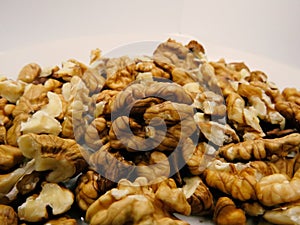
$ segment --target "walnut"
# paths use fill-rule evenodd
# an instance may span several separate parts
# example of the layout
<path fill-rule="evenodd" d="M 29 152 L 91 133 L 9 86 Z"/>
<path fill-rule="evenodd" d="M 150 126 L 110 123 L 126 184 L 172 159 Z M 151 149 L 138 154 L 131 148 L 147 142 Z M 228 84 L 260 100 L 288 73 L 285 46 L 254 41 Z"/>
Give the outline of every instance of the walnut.
<path fill-rule="evenodd" d="M 200 62 L 196 60 L 195 61 L 195 57 L 192 51 L 188 48 L 179 43 L 174 40 L 169 39 L 167 42 L 161 43 L 156 49 L 153 54 L 153 59 L 156 64 L 160 67 L 170 72 L 176 67 L 179 68 L 183 68 L 187 70 L 192 70 L 199 67 Z"/>
<path fill-rule="evenodd" d="M 77 76 L 82 77 L 87 68 L 84 64 L 77 61 L 78 60 L 71 59 L 62 63 L 62 68 L 57 71 L 54 72 L 53 77 L 56 78 L 61 78 L 66 81 L 70 81 L 71 80 L 73 76 Z"/>
<path fill-rule="evenodd" d="M 116 150 L 112 149 L 110 144 L 108 141 L 108 143 L 104 145 L 97 151 L 89 156 L 89 163 L 92 167 L 93 169 L 106 178 L 112 181 L 117 183 L 120 179 L 125 178 L 129 178 L 134 175 L 135 168 L 133 162 L 129 161 L 126 160 L 119 151 L 114 151 Z"/>
<path fill-rule="evenodd" d="M 105 84 L 105 79 L 102 75 L 102 73 L 105 67 L 104 62 L 100 61 L 96 61 L 90 65 L 83 74 L 82 77 L 82 79 L 85 84 L 89 90 L 91 94 L 94 93 L 100 92 Z"/>
<path fill-rule="evenodd" d="M 94 171 L 90 170 L 78 177 L 77 186 L 75 190 L 76 196 L 76 201 L 78 205 L 82 210 L 86 211 L 91 204 L 95 201 L 102 195 L 116 185 L 115 184 L 115 183 L 104 177 L 103 177 Z"/>
<path fill-rule="evenodd" d="M 0 175 L 0 202 L 8 203 L 16 199 L 17 197 L 18 191 L 16 187 L 16 185 L 25 175 L 30 174 L 34 171 L 35 167 L 35 160 L 32 160 L 28 162 L 23 166 L 18 168 L 9 173 Z"/>
<path fill-rule="evenodd" d="M 232 224 L 241 225 L 245 225 L 246 223 L 246 218 L 245 214 L 242 209 L 237 208 L 235 204 L 230 198 L 226 197 L 222 197 L 220 198 L 219 198 L 216 204 L 216 205 L 213 218 L 214 222 L 218 225 L 225 225 Z"/>
<path fill-rule="evenodd" d="M 167 125 L 170 124 L 175 124 L 183 121 L 184 120 L 192 120 L 195 112 L 193 107 L 184 104 L 176 103 L 168 101 L 165 101 L 165 102 L 151 106 L 147 108 L 143 116 L 145 122 L 149 124 L 152 119 L 156 118 L 160 118 L 165 121 Z"/>
<path fill-rule="evenodd" d="M 17 146 L 17 141 L 18 137 L 22 134 L 21 131 L 21 124 L 22 122 L 26 122 L 30 116 L 30 114 L 41 109 L 41 107 L 47 104 L 48 102 L 48 98 L 46 97 L 47 93 L 47 89 L 42 85 L 41 84 L 37 85 L 36 85 L 31 84 L 27 85 L 23 95 L 20 98 L 12 114 L 14 118 L 13 123 L 13 125 L 8 129 L 7 134 L 7 142 L 8 144 L 13 146 Z"/>
<path fill-rule="evenodd" d="M 103 115 L 110 115 L 112 112 L 112 108 L 116 97 L 119 92 L 120 91 L 112 90 L 104 90 L 94 96 L 95 99 L 94 102 L 96 102 L 95 111 L 95 117 Z"/>
<path fill-rule="evenodd" d="M 17 214 L 11 206 L 0 204 L 0 220 L 3 225 L 18 225 L 18 218 Z"/>
<path fill-rule="evenodd" d="M 273 174 L 262 178 L 256 185 L 256 189 L 257 197 L 262 204 L 268 206 L 273 206 L 278 204 L 296 201 L 300 199 L 299 190 L 298 188 L 300 184 L 300 178 L 299 180 L 300 173 L 298 169 L 291 180 L 287 175 L 283 174 Z"/>
<path fill-rule="evenodd" d="M 55 219 L 48 220 L 44 225 L 63 225 L 61 224 L 66 225 L 78 225 L 78 222 L 74 219 L 68 217 L 62 216 L 64 217 L 60 217 Z"/>
<path fill-rule="evenodd" d="M 281 224 L 290 225 L 299 224 L 300 220 L 299 221 L 300 209 L 300 203 L 299 201 L 295 201 L 297 202 L 288 203 L 275 208 L 270 210 L 267 210 L 263 216 L 264 219 L 269 222 L 273 224 Z"/>
<path fill-rule="evenodd" d="M 156 66 L 152 60 L 150 61 L 142 61 L 137 63 L 135 67 L 135 70 L 139 73 L 138 77 L 141 73 L 150 73 L 152 77 L 159 78 L 170 79 L 170 74 L 166 72 L 160 68 Z"/>
<path fill-rule="evenodd" d="M 18 193 L 22 194 L 20 195 L 25 195 L 31 192 L 36 189 L 37 185 L 39 184 L 42 179 L 41 173 L 37 171 L 33 171 L 33 172 L 26 174 L 17 182 L 16 186 Z"/>
<path fill-rule="evenodd" d="M 31 83 L 39 76 L 41 72 L 41 67 L 37 64 L 35 63 L 31 63 L 24 66 L 19 73 L 18 78 L 18 80 L 20 80 L 27 83 Z"/>
<path fill-rule="evenodd" d="M 224 103 L 224 98 L 220 95 L 211 91 L 204 91 L 204 92 L 197 94 L 197 96 L 195 98 L 195 106 L 201 110 L 206 114 L 213 115 L 221 116 L 225 116 L 226 112 L 226 107 Z"/>
<path fill-rule="evenodd" d="M 264 215 L 264 214 L 266 210 L 260 203 L 256 202 L 246 202 L 242 204 L 242 208 L 248 216 L 249 215 L 255 217 Z"/>
<path fill-rule="evenodd" d="M 61 94 L 62 90 L 61 90 L 63 83 L 55 79 L 50 78 L 45 81 L 44 86 L 48 91 L 49 92 L 53 92 L 59 94 Z"/>
<path fill-rule="evenodd" d="M 202 142 L 198 143 L 196 147 L 194 147 L 193 143 L 189 143 L 189 141 L 185 141 L 183 145 L 184 150 L 184 154 L 187 150 L 188 152 L 187 156 L 185 156 L 187 166 L 192 175 L 198 175 L 202 174 L 205 169 L 210 161 L 214 159 L 216 154 L 216 150 L 210 145 L 205 142 Z M 190 150 L 190 149 L 194 149 L 191 155 Z"/>
<path fill-rule="evenodd" d="M 283 90 L 282 95 L 278 95 L 275 100 L 276 104 L 275 105 L 276 109 L 289 121 L 293 124 L 295 124 L 295 126 L 299 131 L 300 129 L 300 99 L 300 92 L 293 88 L 287 88 Z"/>
<path fill-rule="evenodd" d="M 214 207 L 213 196 L 209 189 L 203 182 L 200 177 L 196 176 L 192 177 L 187 177 L 183 178 L 185 184 L 182 189 L 186 197 L 188 202 L 191 206 L 191 215 L 206 215 L 211 213 Z"/>
<path fill-rule="evenodd" d="M 190 208 L 181 190 L 177 188 L 175 182 L 170 179 L 163 181 L 156 185 L 155 189 L 153 189 L 147 185 L 147 180 L 144 178 L 138 178 L 132 183 L 126 180 L 121 180 L 118 185 L 118 187 L 110 190 L 95 201 L 88 209 L 86 215 L 86 219 L 91 225 L 96 224 L 108 224 L 113 223 L 124 224 L 128 223 L 135 224 L 188 224 L 175 218 L 170 213 L 175 212 L 182 213 L 186 215 L 190 214 Z M 120 213 L 120 209 L 122 209 L 122 213 Z"/>
<path fill-rule="evenodd" d="M 154 82 L 140 83 L 135 83 L 129 86 L 124 90 L 117 95 L 113 105 L 112 113 L 115 116 L 119 115 L 122 111 L 122 115 L 128 115 L 130 111 L 133 107 L 137 100 L 140 100 L 149 97 L 154 97 L 164 99 L 164 100 L 176 103 L 180 103 L 189 105 L 193 103 L 193 100 L 189 94 L 179 85 L 175 83 L 168 83 L 158 82 L 152 81 Z"/>
<path fill-rule="evenodd" d="M 134 81 L 137 74 L 137 71 L 135 71 L 135 65 L 133 60 L 132 60 L 127 56 L 122 56 L 124 57 L 109 59 L 106 64 L 106 73 L 107 75 L 106 84 L 110 89 L 117 90 L 121 90 L 123 89 L 132 82 Z"/>
<path fill-rule="evenodd" d="M 206 137 L 208 141 L 218 146 L 223 146 L 223 144 L 227 144 L 233 142 L 238 142 L 239 138 L 235 131 L 227 124 L 223 125 L 217 122 L 211 121 L 207 122 L 197 121 L 196 122 L 201 132 Z"/>
<path fill-rule="evenodd" d="M 49 182 L 59 182 L 68 180 L 70 178 L 75 176 L 84 170 L 88 166 L 82 154 L 83 150 L 81 146 L 77 144 L 75 140 L 69 139 L 64 139 L 57 136 L 49 135 L 39 135 L 31 133 L 20 136 L 18 140 L 18 144 L 20 149 L 24 156 L 28 158 L 32 158 L 36 159 L 35 166 L 35 171 L 50 171 L 46 176 L 46 180 Z"/>
<path fill-rule="evenodd" d="M 22 162 L 23 158 L 24 158 L 21 151 L 20 152 L 19 148 L 7 145 L 0 145 L 0 169 L 6 171 L 11 169 L 18 164 Z"/>
<path fill-rule="evenodd" d="M 265 159 L 265 158 L 274 154 L 280 156 L 287 156 L 289 153 L 299 151 L 299 146 L 300 134 L 294 133 L 280 138 L 270 139 L 266 139 L 248 140 L 235 144 L 231 144 L 220 147 L 219 152 L 220 155 L 231 161 L 236 160 Z"/>
<path fill-rule="evenodd" d="M 159 177 L 169 177 L 171 171 L 170 170 L 170 164 L 168 160 L 168 157 L 163 153 L 157 151 L 153 151 L 155 152 L 152 152 L 147 160 L 143 159 L 145 160 L 135 164 L 137 164 L 136 170 L 138 178 L 139 177 L 146 177 L 150 182 L 154 180 Z"/>
<path fill-rule="evenodd" d="M 0 96 L 6 99 L 10 102 L 12 103 L 16 103 L 23 94 L 25 86 L 24 84 L 19 81 L 5 80 L 1 81 L 0 82 Z"/>
<path fill-rule="evenodd" d="M 62 123 L 62 136 L 68 138 L 75 138 L 78 140 L 83 136 L 86 128 L 87 120 L 85 116 L 88 112 L 89 106 L 92 100 L 89 96 L 89 91 L 88 89 L 80 77 L 74 75 L 69 82 L 64 84 L 62 88 L 62 94 L 65 100 L 65 101 L 69 103 L 67 107 L 65 117 L 64 115 L 64 120 Z"/>
<path fill-rule="evenodd" d="M 49 215 L 47 209 L 49 206 L 52 210 L 52 214 L 55 215 L 63 214 L 70 209 L 73 203 L 74 199 L 73 193 L 69 190 L 58 185 L 54 183 L 44 183 L 42 186 L 42 191 L 37 195 L 33 195 L 27 198 L 23 204 L 18 207 L 18 215 L 20 219 L 25 221 L 32 222 L 38 222 L 44 219 L 48 219 Z"/>
<path fill-rule="evenodd" d="M 31 133 L 42 134 L 48 134 L 57 135 L 61 132 L 62 128 L 60 123 L 56 119 L 52 117 L 48 114 L 43 111 L 39 111 L 35 113 L 34 113 L 31 118 L 30 118 L 25 122 L 21 122 L 21 127 L 20 131 L 24 134 Z"/>
<path fill-rule="evenodd" d="M 227 194 L 230 194 L 234 198 L 243 201 L 251 199 L 256 199 L 255 184 L 256 186 L 257 181 L 256 177 L 260 176 L 255 174 L 258 172 L 252 168 L 247 167 L 242 169 L 240 169 L 238 165 L 234 167 L 232 164 L 222 163 L 217 160 L 214 166 L 210 165 L 204 172 L 203 174 L 206 182 L 209 187 L 216 188 Z"/>
<path fill-rule="evenodd" d="M 95 150 L 99 150 L 98 149 L 109 141 L 108 131 L 107 122 L 104 117 L 98 117 L 93 120 L 91 124 L 87 127 L 86 132 L 84 138 L 85 144 L 89 147 Z"/>

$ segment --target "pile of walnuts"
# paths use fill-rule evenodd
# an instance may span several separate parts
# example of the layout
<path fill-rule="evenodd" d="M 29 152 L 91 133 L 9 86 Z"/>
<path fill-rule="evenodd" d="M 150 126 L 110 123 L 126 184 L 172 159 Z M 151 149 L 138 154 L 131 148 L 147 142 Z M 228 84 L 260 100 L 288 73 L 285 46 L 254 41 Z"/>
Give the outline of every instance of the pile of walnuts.
<path fill-rule="evenodd" d="M 245 224 L 249 219 L 255 223 L 288 224 L 300 224 L 300 91 L 294 88 L 287 88 L 281 92 L 273 83 L 269 82 L 267 75 L 260 71 L 252 71 L 243 63 L 228 63 L 222 59 L 216 62 L 208 62 L 203 46 L 194 40 L 185 45 L 170 39 L 157 46 L 152 56 L 108 58 L 102 57 L 99 49 L 92 51 L 88 66 L 72 58 L 58 66 L 43 68 L 34 63 L 24 66 L 15 81 L 4 77 L 0 79 L 0 219 L 5 224 L 77 224 L 80 217 L 91 225 L 114 224 L 173 224 L 184 225 L 189 224 L 177 218 L 176 214 L 200 216 L 212 219 L 216 225 Z"/>

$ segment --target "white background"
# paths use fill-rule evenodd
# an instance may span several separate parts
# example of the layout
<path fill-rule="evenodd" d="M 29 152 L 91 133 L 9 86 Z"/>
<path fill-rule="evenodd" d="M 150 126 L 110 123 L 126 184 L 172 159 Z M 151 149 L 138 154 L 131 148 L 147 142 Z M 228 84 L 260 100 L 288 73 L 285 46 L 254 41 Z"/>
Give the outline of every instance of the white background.
<path fill-rule="evenodd" d="M 230 59 L 249 62 L 253 69 L 260 69 L 270 73 L 277 80 L 285 85 L 292 85 L 299 87 L 299 78 L 294 74 L 299 74 L 300 44 L 300 0 L 294 0 L 192 0 L 105 0 L 88 0 L 84 1 L 64 0 L 0 0 L 0 73 L 9 76 L 15 76 L 21 67 L 26 63 L 30 61 L 53 64 L 57 64 L 69 57 L 88 59 L 89 51 L 97 47 L 105 51 L 119 45 L 132 41 L 156 39 L 158 34 L 166 37 L 170 34 L 190 35 L 197 38 L 206 48 L 208 54 L 218 58 L 223 57 Z M 242 52 L 249 55 L 238 54 Z"/>

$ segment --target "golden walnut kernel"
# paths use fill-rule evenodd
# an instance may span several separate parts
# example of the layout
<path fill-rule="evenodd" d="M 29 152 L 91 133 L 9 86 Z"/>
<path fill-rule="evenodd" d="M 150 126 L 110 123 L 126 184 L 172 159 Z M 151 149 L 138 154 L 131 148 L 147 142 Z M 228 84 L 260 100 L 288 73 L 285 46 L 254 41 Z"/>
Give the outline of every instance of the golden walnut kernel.
<path fill-rule="evenodd" d="M 0 218 L 1 224 L 6 225 L 18 225 L 18 218 L 17 214 L 11 206 L 0 204 Z"/>
<path fill-rule="evenodd" d="M 226 197 L 220 197 L 217 202 L 214 213 L 213 220 L 215 221 L 216 225 L 227 225 L 231 224 L 240 225 L 245 225 L 246 223 L 246 218 L 245 214 L 242 209 L 237 208 L 235 204 L 230 198 Z"/>
<path fill-rule="evenodd" d="M 7 145 L 0 145 L 0 169 L 3 170 L 8 170 L 12 168 L 18 164 L 22 162 L 23 158 L 24 158 L 21 151 L 20 152 L 19 148 Z"/>
<path fill-rule="evenodd" d="M 19 73 L 18 77 L 18 81 L 19 80 L 23 81 L 27 83 L 31 83 L 39 76 L 41 72 L 41 68 L 38 64 L 34 63 L 31 63 L 24 66 Z"/>
<path fill-rule="evenodd" d="M 69 210 L 73 204 L 74 198 L 73 193 L 68 189 L 62 187 L 55 183 L 43 183 L 41 192 L 37 196 L 36 194 L 28 197 L 24 203 L 18 207 L 18 215 L 20 219 L 25 221 L 32 222 L 38 222 L 44 219 L 48 219 L 49 215 L 46 207 L 51 207 L 53 215 L 57 215 L 62 214 Z"/>
<path fill-rule="evenodd" d="M 49 182 L 60 182 L 65 181 L 75 176 L 81 172 L 87 167 L 87 163 L 83 157 L 82 152 L 83 152 L 82 148 L 75 140 L 71 139 L 64 139 L 57 136 L 51 135 L 39 135 L 31 133 L 23 135 L 18 139 L 18 143 L 21 151 L 26 158 L 36 159 L 35 164 L 35 171 L 49 171 L 48 175 L 46 175 L 46 180 Z"/>

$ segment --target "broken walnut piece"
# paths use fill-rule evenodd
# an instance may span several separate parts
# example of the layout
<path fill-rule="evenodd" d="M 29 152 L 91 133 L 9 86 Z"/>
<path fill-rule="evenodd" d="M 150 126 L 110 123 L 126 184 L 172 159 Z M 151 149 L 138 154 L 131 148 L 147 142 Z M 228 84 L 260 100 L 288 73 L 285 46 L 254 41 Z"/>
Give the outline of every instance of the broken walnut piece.
<path fill-rule="evenodd" d="M 134 225 L 151 224 L 163 224 L 186 225 L 188 224 L 173 217 L 172 212 L 182 213 L 189 216 L 190 208 L 181 190 L 177 188 L 175 182 L 170 179 L 161 181 L 151 188 L 151 187 L 147 185 L 147 178 L 139 177 L 132 183 L 127 180 L 120 180 L 117 188 L 114 188 L 107 192 L 95 201 L 88 209 L 86 215 L 86 219 L 91 225 L 102 224 L 110 224 L 115 223 L 120 225 L 129 223 Z"/>
<path fill-rule="evenodd" d="M 293 133 L 286 136 L 280 138 L 268 139 L 246 140 L 246 141 L 234 144 L 234 143 L 220 147 L 219 154 L 227 160 L 231 161 L 238 160 L 246 160 L 255 159 L 260 160 L 272 155 L 285 156 L 292 152 L 296 152 L 299 150 L 300 140 L 300 133 Z"/>
<path fill-rule="evenodd" d="M 0 145 L 0 170 L 2 170 L 6 171 L 11 169 L 18 164 L 22 162 L 24 158 L 19 148 L 8 145 Z"/>
<path fill-rule="evenodd" d="M 18 225 L 18 218 L 17 214 L 12 207 L 7 205 L 1 204 L 0 205 L 0 218 L 1 224 L 6 225 Z"/>
<path fill-rule="evenodd" d="M 63 216 L 61 217 L 49 220 L 48 221 L 43 224 L 45 225 L 78 225 L 78 221 L 77 223 L 76 219 L 70 218 L 67 216 Z"/>
<path fill-rule="evenodd" d="M 35 171 L 50 171 L 46 176 L 46 181 L 51 182 L 60 182 L 65 181 L 77 175 L 85 169 L 86 169 L 88 165 L 83 156 L 84 152 L 82 148 L 75 140 L 71 139 L 64 139 L 57 136 L 51 135 L 39 135 L 31 133 L 20 136 L 18 140 L 18 144 L 21 151 L 25 157 L 30 158 L 36 159 L 35 164 Z"/>
<path fill-rule="evenodd" d="M 91 204 L 95 201 L 102 195 L 116 185 L 116 184 L 108 179 L 107 179 L 96 172 L 92 170 L 89 170 L 85 173 L 81 174 L 77 181 L 77 185 L 75 191 L 76 201 L 78 205 L 82 210 L 86 211 Z"/>
<path fill-rule="evenodd" d="M 18 77 L 17 79 L 22 81 L 26 83 L 31 83 L 39 76 L 41 72 L 41 68 L 38 64 L 34 63 L 31 63 L 24 66 L 19 73 Z"/>
<path fill-rule="evenodd" d="M 18 215 L 20 219 L 25 221 L 32 222 L 39 222 L 44 219 L 48 219 L 49 215 L 47 209 L 50 206 L 53 215 L 59 215 L 64 213 L 70 209 L 74 201 L 74 195 L 69 189 L 62 187 L 55 183 L 43 183 L 41 192 L 32 196 L 28 197 L 24 203 L 18 207 Z"/>
<path fill-rule="evenodd" d="M 196 176 L 192 177 L 184 177 L 183 179 L 185 183 L 185 184 L 182 188 L 183 191 L 186 197 L 188 202 L 191 206 L 191 215 L 202 215 L 200 216 L 206 215 L 212 213 L 214 206 L 214 201 L 213 196 L 209 189 L 203 182 L 200 177 Z"/>
<path fill-rule="evenodd" d="M 296 201 L 300 199 L 300 193 L 299 189 L 300 181 L 300 170 L 298 169 L 292 178 L 289 177 L 285 174 L 274 174 L 264 177 L 257 183 L 255 188 L 258 200 L 264 205 L 268 206 L 272 206 L 284 203 Z"/>
<path fill-rule="evenodd" d="M 246 218 L 245 214 L 243 210 L 236 207 L 235 203 L 229 198 L 227 197 L 220 197 L 217 202 L 215 208 L 213 219 L 216 224 L 217 225 L 227 225 L 231 224 L 240 225 L 245 225 L 246 223 Z"/>

